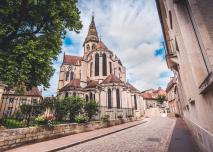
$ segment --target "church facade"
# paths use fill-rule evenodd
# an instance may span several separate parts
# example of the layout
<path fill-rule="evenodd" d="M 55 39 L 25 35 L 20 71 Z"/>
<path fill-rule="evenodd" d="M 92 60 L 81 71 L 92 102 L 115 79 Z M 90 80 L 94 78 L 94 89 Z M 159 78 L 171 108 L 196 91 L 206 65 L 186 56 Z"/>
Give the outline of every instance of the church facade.
<path fill-rule="evenodd" d="M 63 62 L 60 68 L 60 71 L 58 87 L 58 92 L 57 94 L 59 98 L 63 98 L 69 96 L 79 96 L 84 98 L 88 101 L 89 100 L 94 100 L 99 102 L 100 108 L 100 116 L 105 115 L 109 115 L 111 119 L 115 119 L 118 117 L 131 117 L 129 116 L 140 117 L 143 113 L 144 109 L 142 96 L 140 95 L 140 91 L 134 87 L 134 86 L 127 82 L 126 73 L 126 69 L 119 58 L 99 39 L 97 31 L 94 20 L 94 16 L 92 16 L 92 20 L 89 27 L 88 33 L 83 44 L 84 52 L 83 57 L 68 55 L 64 54 Z"/>

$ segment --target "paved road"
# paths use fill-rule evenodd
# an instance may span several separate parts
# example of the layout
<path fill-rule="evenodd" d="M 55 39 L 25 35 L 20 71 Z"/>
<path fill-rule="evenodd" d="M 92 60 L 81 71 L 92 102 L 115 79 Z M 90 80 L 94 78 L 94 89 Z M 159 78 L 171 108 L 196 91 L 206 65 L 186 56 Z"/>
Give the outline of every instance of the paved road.
<path fill-rule="evenodd" d="M 171 132 L 173 127 L 175 123 L 174 119 L 158 117 L 159 118 L 150 118 L 149 121 L 143 124 L 112 134 L 104 137 L 74 146 L 60 151 L 61 152 L 164 152 L 166 148 L 167 150 L 168 148 L 168 143 L 169 145 L 168 139 L 171 135 Z"/>

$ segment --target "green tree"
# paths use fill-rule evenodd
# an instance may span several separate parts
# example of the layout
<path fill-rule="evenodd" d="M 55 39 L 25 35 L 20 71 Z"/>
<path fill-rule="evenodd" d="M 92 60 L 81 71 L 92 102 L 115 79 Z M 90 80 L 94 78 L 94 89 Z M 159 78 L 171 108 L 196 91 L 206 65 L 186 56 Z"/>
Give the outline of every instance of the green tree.
<path fill-rule="evenodd" d="M 164 95 L 158 95 L 157 99 L 158 103 L 163 104 L 163 103 L 166 99 L 166 96 Z"/>
<path fill-rule="evenodd" d="M 90 121 L 92 117 L 93 116 L 97 113 L 99 109 L 99 105 L 96 101 L 92 100 L 89 100 L 91 101 L 85 102 L 84 109 L 86 114 L 89 118 Z"/>
<path fill-rule="evenodd" d="M 82 112 L 83 105 L 85 101 L 84 100 L 84 99 L 77 96 L 71 96 L 73 97 L 68 97 L 63 99 L 65 103 L 69 117 L 70 122 L 74 122 L 75 120 L 75 116 Z"/>
<path fill-rule="evenodd" d="M 64 100 L 59 100 L 55 101 L 54 107 L 56 120 L 59 120 L 60 121 L 64 119 L 64 118 L 67 114 L 67 108 L 65 103 Z"/>
<path fill-rule="evenodd" d="M 60 53 L 62 41 L 66 34 L 66 30 L 78 32 L 82 28 L 82 24 L 80 20 L 80 12 L 76 6 L 77 0 L 1 0 L 0 5 L 0 74 L 0 80 L 10 86 L 16 86 L 17 90 L 26 86 L 28 90 L 33 86 L 38 86 L 42 85 L 46 88 L 49 87 L 49 80 L 54 73 L 54 69 L 52 65 L 53 61 L 57 59 L 57 55 Z"/>

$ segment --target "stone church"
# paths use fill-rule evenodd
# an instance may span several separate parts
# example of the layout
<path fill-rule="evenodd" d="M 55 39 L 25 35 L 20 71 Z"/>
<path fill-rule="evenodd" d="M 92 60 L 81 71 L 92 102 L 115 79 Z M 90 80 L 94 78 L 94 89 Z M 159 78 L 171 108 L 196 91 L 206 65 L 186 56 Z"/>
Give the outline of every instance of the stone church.
<path fill-rule="evenodd" d="M 111 119 L 115 119 L 119 116 L 124 117 L 128 117 L 132 116 L 139 117 L 143 114 L 143 109 L 144 107 L 142 102 L 143 100 L 139 90 L 134 87 L 134 86 L 127 82 L 126 73 L 126 69 L 119 58 L 99 39 L 96 27 L 95 25 L 94 16 L 92 16 L 92 20 L 90 24 L 88 33 L 83 44 L 84 52 L 83 57 L 64 54 L 63 62 L 60 68 L 60 71 L 58 87 L 58 97 L 61 98 L 69 96 L 79 96 L 84 98 L 88 101 L 89 100 L 94 100 L 99 102 L 100 108 L 100 116 L 107 114 Z"/>

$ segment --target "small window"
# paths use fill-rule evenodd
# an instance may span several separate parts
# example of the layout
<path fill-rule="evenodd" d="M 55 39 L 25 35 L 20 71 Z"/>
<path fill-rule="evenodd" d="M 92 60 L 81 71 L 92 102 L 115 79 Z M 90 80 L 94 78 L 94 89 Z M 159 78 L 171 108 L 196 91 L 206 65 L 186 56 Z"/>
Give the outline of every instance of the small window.
<path fill-rule="evenodd" d="M 111 89 L 108 89 L 108 108 L 112 108 L 112 98 Z"/>
<path fill-rule="evenodd" d="M 68 97 L 68 92 L 65 93 L 65 98 Z"/>
<path fill-rule="evenodd" d="M 134 95 L 134 100 L 135 108 L 137 111 L 137 102 L 136 95 Z"/>
<path fill-rule="evenodd" d="M 112 73 L 112 62 L 109 62 L 110 72 L 111 75 Z"/>
<path fill-rule="evenodd" d="M 68 81 L 69 79 L 69 71 L 66 72 L 66 76 L 65 80 Z"/>
<path fill-rule="evenodd" d="M 74 72 L 72 70 L 70 73 L 70 80 L 73 80 L 74 78 Z"/>
<path fill-rule="evenodd" d="M 95 76 L 99 76 L 99 54 L 97 52 L 95 55 Z"/>
<path fill-rule="evenodd" d="M 73 94 L 74 98 L 76 96 L 76 92 L 74 92 Z"/>
<path fill-rule="evenodd" d="M 91 91 L 90 94 L 90 100 L 93 100 L 93 95 Z"/>
<path fill-rule="evenodd" d="M 88 52 L 90 49 L 90 47 L 88 43 L 86 48 Z"/>
<path fill-rule="evenodd" d="M 171 10 L 170 12 L 169 10 L 169 14 L 170 24 L 170 28 L 173 29 L 172 16 Z"/>
<path fill-rule="evenodd" d="M 14 102 L 14 98 L 9 98 L 9 103 L 13 103 Z"/>
<path fill-rule="evenodd" d="M 93 50 L 97 47 L 96 46 L 94 43 L 92 46 L 92 50 Z"/>
<path fill-rule="evenodd" d="M 89 98 L 87 94 L 85 98 L 87 102 L 88 100 L 89 102 Z"/>

